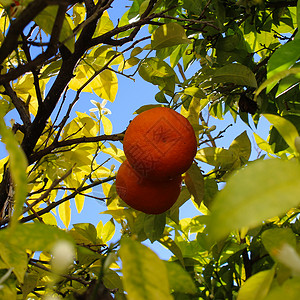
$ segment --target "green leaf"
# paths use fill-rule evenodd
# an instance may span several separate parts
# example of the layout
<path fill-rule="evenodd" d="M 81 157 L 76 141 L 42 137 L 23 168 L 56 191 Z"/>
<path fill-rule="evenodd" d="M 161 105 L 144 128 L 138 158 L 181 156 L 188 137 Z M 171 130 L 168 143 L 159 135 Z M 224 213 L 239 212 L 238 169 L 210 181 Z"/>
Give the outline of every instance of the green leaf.
<path fill-rule="evenodd" d="M 173 300 L 169 292 L 169 285 L 167 269 L 163 261 L 151 250 L 138 242 L 127 238 L 121 239 L 121 246 L 119 252 L 122 262 L 122 268 L 124 288 L 128 295 L 128 300 L 151 300 L 155 299 L 166 300 Z"/>
<path fill-rule="evenodd" d="M 251 143 L 247 134 L 246 130 L 243 132 L 238 136 L 237 136 L 231 144 L 229 148 L 229 150 L 232 150 L 237 152 L 239 157 L 241 157 L 245 160 L 248 161 L 250 157 L 251 153 Z"/>
<path fill-rule="evenodd" d="M 144 231 L 147 237 L 152 243 L 160 238 L 162 235 L 163 234 L 166 222 L 166 215 L 164 212 L 163 214 L 155 215 L 145 215 L 144 222 Z"/>
<path fill-rule="evenodd" d="M 139 114 L 150 109 L 157 107 L 162 107 L 165 105 L 159 104 L 150 104 L 148 105 L 144 105 L 139 108 L 135 111 L 135 114 Z"/>
<path fill-rule="evenodd" d="M 296 274 L 299 275 L 300 273 L 300 260 L 299 256 L 296 251 L 296 236 L 290 228 L 273 228 L 263 232 L 261 237 L 263 245 L 268 252 L 270 254 L 274 261 L 280 262 L 290 269 Z"/>
<path fill-rule="evenodd" d="M 300 55 L 298 50 L 300 46 L 300 40 L 295 39 L 285 44 L 280 46 L 274 53 L 270 58 L 267 65 L 267 78 L 270 78 L 276 74 L 289 69 L 295 62 L 299 59 Z M 269 91 L 273 88 L 272 84 L 268 89 Z"/>
<path fill-rule="evenodd" d="M 54 61 L 45 68 L 42 73 L 40 77 L 40 79 L 45 79 L 54 76 L 56 76 L 60 70 L 62 64 L 62 60 L 56 60 L 58 61 Z"/>
<path fill-rule="evenodd" d="M 297 150 L 295 146 L 295 140 L 299 135 L 298 131 L 294 125 L 291 122 L 284 118 L 276 115 L 268 114 L 263 114 L 264 117 L 272 124 L 273 124 L 280 134 L 284 139 L 291 149 L 292 149 L 296 152 Z"/>
<path fill-rule="evenodd" d="M 293 74 L 288 76 L 284 78 L 280 81 L 276 92 L 276 96 L 275 97 L 277 98 L 289 92 L 291 92 L 291 90 L 296 84 L 300 82 L 300 73 L 296 73 L 298 74 Z M 299 67 L 300 65 L 299 63 L 297 63 L 293 66 L 295 67 Z"/>
<path fill-rule="evenodd" d="M 190 86 L 192 87 L 188 87 L 184 89 L 183 93 L 187 95 L 188 95 L 201 99 L 205 98 L 206 96 L 203 90 L 204 89 L 198 88 L 200 87 Z"/>
<path fill-rule="evenodd" d="M 195 284 L 190 275 L 178 264 L 174 262 L 165 262 L 167 269 L 170 287 L 171 291 L 190 294 L 195 294 L 197 291 Z"/>
<path fill-rule="evenodd" d="M 167 213 L 167 216 L 176 222 L 179 222 L 179 209 L 184 203 L 190 199 L 190 193 L 186 187 L 182 187 L 179 197 Z"/>
<path fill-rule="evenodd" d="M 216 83 L 222 83 L 224 82 L 229 83 L 233 83 L 238 85 L 254 87 L 256 88 L 257 84 L 255 76 L 253 72 L 247 67 L 243 65 L 234 63 L 233 64 L 229 64 L 222 67 L 216 70 L 213 76 L 212 81 Z"/>
<path fill-rule="evenodd" d="M 28 249 L 34 251 L 43 251 L 50 250 L 55 242 L 59 240 L 67 240 L 71 242 L 74 242 L 69 234 L 55 226 L 43 224 L 44 223 L 31 223 L 27 224 L 18 224 L 13 232 L 10 228 L 0 230 L 0 240 L 5 241 L 10 241 L 13 245 L 17 246 L 21 249 Z M 12 235 L 15 238 L 10 239 Z"/>
<path fill-rule="evenodd" d="M 26 251 L 17 246 L 7 242 L 8 240 L 4 242 L 0 242 L 0 255 L 1 257 L 8 267 L 13 269 L 13 273 L 15 274 L 17 278 L 20 283 L 23 283 L 24 277 L 27 269 L 28 259 Z"/>
<path fill-rule="evenodd" d="M 175 72 L 166 62 L 156 57 L 148 58 L 144 59 L 140 66 L 139 70 L 139 74 L 144 80 L 149 82 L 155 85 L 158 85 L 160 89 L 165 91 L 168 95 L 173 96 L 174 91 L 175 87 L 175 83 L 178 83 L 179 81 Z"/>
<path fill-rule="evenodd" d="M 300 3 L 298 0 L 297 2 L 297 26 L 299 29 L 300 25 Z"/>
<path fill-rule="evenodd" d="M 283 244 L 287 243 L 294 247 L 296 247 L 296 237 L 292 230 L 289 228 L 272 228 L 274 229 L 270 229 L 263 232 L 261 238 L 262 238 L 262 242 L 265 248 L 269 253 L 271 256 L 281 248 Z"/>
<path fill-rule="evenodd" d="M 89 223 L 79 223 L 73 225 L 75 231 L 83 237 L 94 244 L 96 244 L 100 241 L 99 240 L 97 236 L 97 231 L 94 225 Z"/>
<path fill-rule="evenodd" d="M 289 279 L 284 282 L 281 286 L 276 286 L 272 289 L 264 300 L 280 300 L 284 299 L 293 300 L 297 300 L 299 299 L 300 291 L 300 286 L 299 277 L 294 277 L 296 278 Z"/>
<path fill-rule="evenodd" d="M 28 299 L 27 296 L 30 292 L 34 290 L 38 283 L 39 276 L 38 273 L 34 272 L 30 272 L 32 273 L 27 273 L 24 278 L 24 282 L 21 287 L 23 296 L 23 299 Z"/>
<path fill-rule="evenodd" d="M 169 236 L 165 236 L 161 238 L 160 237 L 159 242 L 172 252 L 180 262 L 182 265 L 183 267 L 184 265 L 183 255 L 180 248 L 177 244 L 176 244 L 174 240 L 172 240 Z"/>
<path fill-rule="evenodd" d="M 290 75 L 296 74 L 300 73 L 300 68 L 290 68 L 292 69 L 285 70 L 278 73 L 277 73 L 263 82 L 256 91 L 255 94 L 254 99 L 252 100 L 256 101 L 259 94 L 266 88 L 276 82 L 276 83 L 280 80 Z M 271 90 L 267 90 L 268 93 Z"/>
<path fill-rule="evenodd" d="M 155 30 L 152 35 L 151 40 L 151 45 L 152 49 L 156 50 L 161 49 L 166 47 L 170 47 L 181 44 L 190 44 L 191 42 L 187 37 L 184 28 L 180 25 L 176 23 L 169 23 L 162 25 Z"/>
<path fill-rule="evenodd" d="M 216 147 L 206 147 L 199 150 L 196 155 L 196 159 L 216 167 L 220 167 L 225 168 L 231 166 L 238 158 L 238 154 L 234 151 Z"/>
<path fill-rule="evenodd" d="M 269 291 L 275 274 L 275 268 L 272 268 L 272 269 L 264 271 L 259 272 L 250 277 L 242 286 L 238 294 L 237 300 L 264 300 Z"/>
<path fill-rule="evenodd" d="M 19 216 L 22 214 L 23 205 L 26 199 L 27 193 L 27 177 L 26 173 L 27 165 L 27 160 L 25 155 L 12 132 L 6 126 L 5 122 L 3 118 L 2 111 L 0 111 L 0 136 L 2 136 L 2 142 L 4 142 L 6 146 L 6 149 L 9 154 L 10 158 L 10 170 L 11 174 L 14 184 L 14 212 L 9 225 L 13 227 L 17 224 Z"/>
<path fill-rule="evenodd" d="M 158 92 L 155 96 L 155 100 L 159 103 L 164 103 L 168 104 L 169 103 L 165 96 L 163 91 Z"/>
<path fill-rule="evenodd" d="M 195 164 L 193 163 L 189 169 L 186 173 L 184 179 L 186 185 L 193 198 L 193 199 L 197 204 L 199 207 L 204 197 L 204 178 L 199 167 Z"/>
<path fill-rule="evenodd" d="M 293 207 L 297 206 L 300 202 L 299 197 L 297 197 L 300 186 L 300 167 L 298 162 L 294 160 L 288 161 L 277 159 L 271 159 L 267 160 L 259 160 L 252 163 L 229 178 L 227 183 L 223 190 L 219 192 L 214 201 L 209 225 L 210 231 L 216 239 L 221 239 L 231 232 L 232 230 L 259 225 L 262 221 L 284 213 Z"/>
<path fill-rule="evenodd" d="M 114 271 L 110 269 L 107 269 L 103 277 L 103 282 L 106 288 L 111 289 L 111 290 L 118 289 L 118 292 L 123 292 L 123 285 L 120 276 Z"/>
<path fill-rule="evenodd" d="M 49 6 L 44 9 L 38 16 L 36 16 L 34 20 L 38 26 L 48 34 L 51 34 L 52 28 L 55 22 L 56 15 L 58 10 L 58 6 L 54 5 L 56 6 Z M 69 51 L 73 53 L 75 48 L 75 38 L 71 27 L 68 21 L 67 17 L 65 17 L 61 31 L 59 39 L 60 42 L 64 43 L 64 44 L 69 50 Z"/>
<path fill-rule="evenodd" d="M 211 204 L 213 201 L 218 191 L 218 186 L 216 180 L 217 179 L 206 177 L 205 176 L 204 185 L 204 197 L 203 201 L 205 206 L 210 209 L 211 208 Z"/>
<path fill-rule="evenodd" d="M 17 300 L 17 291 L 15 283 L 5 284 L 7 283 L 3 284 L 1 289 L 0 292 L 0 298 L 4 299 Z"/>

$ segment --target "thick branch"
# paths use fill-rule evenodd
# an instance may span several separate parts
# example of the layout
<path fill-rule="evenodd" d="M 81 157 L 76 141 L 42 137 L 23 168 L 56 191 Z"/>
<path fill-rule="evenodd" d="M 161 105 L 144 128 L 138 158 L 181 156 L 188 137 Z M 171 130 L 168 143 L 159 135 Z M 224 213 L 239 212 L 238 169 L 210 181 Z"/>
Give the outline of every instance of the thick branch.
<path fill-rule="evenodd" d="M 7 94 L 11 99 L 11 100 L 18 112 L 21 119 L 22 120 L 25 127 L 25 131 L 28 128 L 31 123 L 30 121 L 30 117 L 28 111 L 27 111 L 24 103 L 21 99 L 17 97 L 17 95 L 12 88 L 9 83 L 4 83 L 3 85 Z"/>
<path fill-rule="evenodd" d="M 48 59 L 56 53 L 58 46 L 59 37 L 65 16 L 66 8 L 67 10 L 67 5 L 60 5 L 58 10 L 54 24 L 52 29 L 50 41 L 47 50 L 43 53 L 37 56 L 34 60 L 30 61 L 26 64 L 20 66 L 15 69 L 10 70 L 9 72 L 0 76 L 0 84 L 14 80 L 23 74 L 29 71 L 33 70 L 37 68 L 37 66 L 41 65 Z M 3 44 L 7 41 L 11 39 L 7 36 Z M 21 34 L 21 32 L 18 32 L 17 37 Z M 2 46 L 0 52 L 0 60 L 1 58 L 1 52 Z M 18 40 L 16 40 L 16 44 L 18 45 Z M 10 28 L 14 27 L 12 25 Z M 14 49 L 17 46 L 15 45 Z"/>
<path fill-rule="evenodd" d="M 45 127 L 47 121 L 54 109 L 59 100 L 61 95 L 66 87 L 73 76 L 73 71 L 75 67 L 79 60 L 87 49 L 89 48 L 88 44 L 94 33 L 97 23 L 97 19 L 84 27 L 75 45 L 75 51 L 68 58 L 64 60 L 59 73 L 55 81 L 49 91 L 42 106 L 39 106 L 38 111 L 36 117 L 31 126 L 28 134 L 24 138 L 22 146 L 28 158 L 35 147 L 36 143 Z"/>
<path fill-rule="evenodd" d="M 1 46 L 0 51 L 0 64 L 2 64 L 4 60 L 8 57 L 17 46 L 18 44 L 18 40 L 19 36 L 27 25 L 45 8 L 47 7 L 47 1 L 43 0 L 35 0 L 37 1 L 30 2 L 26 9 L 21 13 L 19 17 L 12 22 L 6 37 Z"/>

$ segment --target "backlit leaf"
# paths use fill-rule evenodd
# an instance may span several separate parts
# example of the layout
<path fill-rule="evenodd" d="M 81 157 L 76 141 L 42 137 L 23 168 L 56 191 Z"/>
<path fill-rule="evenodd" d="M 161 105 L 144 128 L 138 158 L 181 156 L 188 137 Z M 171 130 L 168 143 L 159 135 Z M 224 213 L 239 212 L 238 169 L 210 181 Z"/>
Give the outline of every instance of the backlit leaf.
<path fill-rule="evenodd" d="M 292 230 L 289 228 L 272 228 L 274 229 L 270 229 L 263 232 L 261 238 L 262 238 L 262 242 L 265 248 L 274 259 L 276 260 L 276 254 L 283 245 L 284 244 L 288 244 L 295 248 L 296 246 L 296 237 Z"/>
<path fill-rule="evenodd" d="M 193 198 L 193 199 L 197 204 L 199 207 L 204 197 L 204 178 L 199 167 L 195 164 L 192 164 L 188 171 L 186 173 L 184 179 L 186 185 Z"/>
<path fill-rule="evenodd" d="M 150 249 L 136 241 L 126 238 L 128 239 L 122 239 L 119 252 L 122 262 L 123 283 L 124 287 L 128 294 L 127 298 L 130 300 L 151 300 L 155 299 L 166 300 L 171 300 L 172 298 L 169 292 L 169 285 L 167 269 L 163 261 Z"/>
<path fill-rule="evenodd" d="M 59 205 L 58 210 L 59 216 L 61 220 L 67 229 L 69 227 L 71 219 L 71 214 L 70 201 L 68 200 Z"/>
<path fill-rule="evenodd" d="M 72 237 L 64 231 L 54 226 L 41 223 L 29 223 L 27 224 L 18 224 L 15 230 L 12 232 L 10 228 L 1 230 L 0 233 L 0 240 L 7 241 L 5 240 L 10 240 L 10 243 L 14 245 L 23 250 L 28 249 L 34 251 L 49 251 L 57 240 L 67 240 L 72 243 Z M 10 239 L 13 234 L 14 239 Z"/>
<path fill-rule="evenodd" d="M 272 268 L 272 269 L 264 271 L 257 273 L 252 276 L 244 283 L 239 291 L 238 295 L 237 300 L 263 300 L 268 293 L 275 274 L 275 268 Z"/>
<path fill-rule="evenodd" d="M 284 299 L 293 300 L 297 300 L 299 299 L 300 291 L 300 286 L 299 277 L 295 277 L 287 280 L 281 285 L 274 286 L 264 300 L 280 300 Z"/>
<path fill-rule="evenodd" d="M 114 25 L 112 21 L 110 19 L 108 15 L 107 11 L 104 11 L 103 15 L 102 15 L 97 24 L 97 28 L 96 29 L 93 37 L 96 37 L 101 35 L 105 33 L 110 31 L 110 30 L 114 29 Z"/>
<path fill-rule="evenodd" d="M 268 160 L 259 160 L 250 164 L 248 167 L 241 170 L 229 178 L 227 183 L 223 190 L 218 193 L 213 204 L 210 223 L 209 222 L 210 231 L 216 239 L 220 239 L 230 233 L 232 230 L 259 225 L 262 221 L 284 213 L 293 207 L 299 205 L 300 201 L 297 195 L 300 187 L 300 167 L 298 161 L 288 161 L 276 159 L 270 159 Z"/>
<path fill-rule="evenodd" d="M 284 139 L 289 146 L 290 147 L 295 151 L 297 151 L 295 145 L 295 140 L 299 135 L 298 131 L 294 125 L 291 122 L 284 118 L 276 115 L 268 114 L 263 114 L 264 117 L 272 124 L 273 124 L 280 134 Z"/>
<path fill-rule="evenodd" d="M 290 42 L 280 46 L 271 56 L 268 62 L 267 67 L 267 77 L 268 79 L 275 75 L 276 74 L 289 69 L 298 59 L 300 56 L 298 49 L 300 46 L 300 41 L 299 39 L 295 39 L 291 41 Z M 271 84 L 267 89 L 269 91 L 271 90 L 274 85 L 275 84 Z"/>
<path fill-rule="evenodd" d="M 8 267 L 13 269 L 13 271 L 17 278 L 20 283 L 23 283 L 24 277 L 27 269 L 28 259 L 27 255 L 24 249 L 20 249 L 19 247 L 8 242 L 0 242 L 0 255 L 1 257 Z"/>
<path fill-rule="evenodd" d="M 181 44 L 190 44 L 191 42 L 187 37 L 184 29 L 181 25 L 171 22 L 173 23 L 169 23 L 162 25 L 155 30 L 152 35 L 151 40 L 151 47 L 156 50 L 161 49 L 166 47 L 170 47 Z"/>
<path fill-rule="evenodd" d="M 106 116 L 102 115 L 101 117 L 101 121 L 103 126 L 104 134 L 108 135 L 112 134 L 113 127 L 111 122 Z"/>
<path fill-rule="evenodd" d="M 118 87 L 118 80 L 116 75 L 115 72 L 109 70 L 105 70 L 99 74 L 91 83 L 91 86 L 96 94 L 101 98 L 108 100 L 112 103 L 114 101 L 117 93 Z"/>
<path fill-rule="evenodd" d="M 94 244 L 96 244 L 100 241 L 99 240 L 97 237 L 97 231 L 94 225 L 89 223 L 78 223 L 73 225 L 75 231 L 83 237 L 89 241 Z"/>
<path fill-rule="evenodd" d="M 175 88 L 175 83 L 178 83 L 179 81 L 175 72 L 166 62 L 156 57 L 152 58 L 148 58 L 144 59 L 140 66 L 139 71 L 139 75 L 146 81 L 159 86 L 161 90 L 164 90 L 172 96 Z"/>
<path fill-rule="evenodd" d="M 84 204 L 85 196 L 81 194 L 77 194 L 75 197 L 75 203 L 78 214 L 79 213 L 82 211 Z"/>
<path fill-rule="evenodd" d="M 264 81 L 255 92 L 254 100 L 255 102 L 258 96 L 262 91 L 263 90 L 269 86 L 274 86 L 273 83 L 277 83 L 280 80 L 290 75 L 296 74 L 300 73 L 300 68 L 290 68 L 290 69 L 279 72 L 275 74 L 271 77 Z M 271 90 L 267 90 L 268 93 Z"/>
<path fill-rule="evenodd" d="M 195 294 L 197 291 L 195 284 L 191 277 L 179 264 L 172 262 L 165 262 L 165 264 L 167 268 L 168 276 L 171 290 L 177 292 L 191 294 Z"/>
<path fill-rule="evenodd" d="M 36 16 L 34 20 L 47 34 L 51 34 L 52 29 L 54 22 L 55 24 L 56 13 L 57 15 L 58 6 L 48 6 L 40 13 Z M 73 53 L 74 52 L 75 42 L 75 37 L 74 37 L 72 29 L 67 18 L 68 17 L 66 17 L 63 23 L 59 39 L 60 42 L 64 43 L 67 48 Z"/>
<path fill-rule="evenodd" d="M 231 144 L 229 148 L 229 150 L 235 151 L 240 158 L 242 158 L 247 161 L 248 160 L 249 160 L 251 153 L 251 143 L 248 136 L 246 131 L 245 131 L 242 133 L 237 137 L 234 140 Z"/>
<path fill-rule="evenodd" d="M 114 235 L 115 231 L 115 226 L 113 218 L 112 218 L 103 226 L 101 234 L 101 238 L 104 244 L 105 243 L 106 243 L 112 239 Z"/>
<path fill-rule="evenodd" d="M 184 265 L 183 255 L 179 246 L 168 236 L 163 236 L 163 237 L 159 239 L 159 242 L 172 252 L 180 262 L 182 265 L 183 267 Z"/>
<path fill-rule="evenodd" d="M 207 163 L 216 167 L 226 167 L 232 165 L 238 158 L 237 153 L 231 150 L 223 149 L 225 148 L 211 147 L 206 147 L 201 149 L 197 152 L 197 153 L 195 158 L 203 162 Z"/>

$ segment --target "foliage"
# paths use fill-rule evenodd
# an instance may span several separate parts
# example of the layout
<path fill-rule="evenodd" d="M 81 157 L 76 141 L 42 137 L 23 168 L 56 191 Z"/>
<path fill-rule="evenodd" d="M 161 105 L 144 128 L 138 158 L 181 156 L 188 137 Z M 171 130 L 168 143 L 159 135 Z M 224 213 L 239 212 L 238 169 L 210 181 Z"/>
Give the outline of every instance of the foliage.
<path fill-rule="evenodd" d="M 126 12 L 118 9 L 119 2 L 111 0 L 56 0 L 2 0 L 0 8 L 0 135 L 9 155 L 0 159 L 0 226 L 0 298 L 5 299 L 198 299 L 298 299 L 300 294 L 299 278 L 300 274 L 299 239 L 300 230 L 298 193 L 300 185 L 299 146 L 300 114 L 299 89 L 300 1 L 254 0 L 211 0 L 207 1 L 185 0 L 126 0 Z M 118 80 L 122 76 L 132 79 L 138 76 L 155 87 L 157 105 L 164 105 L 180 111 L 192 124 L 198 140 L 198 151 L 192 166 L 186 173 L 180 196 L 168 212 L 160 215 L 147 215 L 126 206 L 116 194 L 114 165 L 124 162 L 125 157 L 120 145 L 125 132 L 115 133 L 105 103 L 117 100 Z M 254 139 L 244 132 L 233 138 L 228 150 L 215 144 L 226 132 L 223 127 L 215 134 L 214 119 L 222 120 L 231 116 L 235 127 L 241 120 L 254 130 L 264 117 L 271 123 L 267 141 L 254 132 Z M 71 200 L 80 214 L 86 198 L 93 197 L 93 189 L 102 187 L 105 197 L 97 200 L 105 202 L 110 221 L 92 225 L 87 215 L 86 222 L 70 225 Z M 142 243 L 148 239 L 169 249 L 172 255 L 168 261 L 164 261 Z M 98 96 L 89 114 L 74 111 L 74 105 L 83 101 L 84 92 Z M 180 220 L 179 212 L 187 201 L 192 202 L 199 214 Z M 122 229 L 116 242 L 112 242 L 117 224 Z M 149 104 L 138 109 L 139 113 L 154 106 Z M 60 218 L 66 228 L 60 228 L 57 223 Z M 189 69 L 192 65 L 197 71 L 190 75 Z M 7 118 L 12 116 L 16 120 L 8 124 Z M 259 148 L 257 156 L 250 151 Z M 117 22 L 111 16 L 118 13 Z"/>

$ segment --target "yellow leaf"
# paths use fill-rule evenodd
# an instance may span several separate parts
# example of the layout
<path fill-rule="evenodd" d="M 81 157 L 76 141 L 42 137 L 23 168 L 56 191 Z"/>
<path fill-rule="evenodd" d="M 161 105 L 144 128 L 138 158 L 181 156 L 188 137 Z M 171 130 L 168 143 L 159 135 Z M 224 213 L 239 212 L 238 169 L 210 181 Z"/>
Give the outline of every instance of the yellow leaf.
<path fill-rule="evenodd" d="M 99 23 L 98 21 L 97 27 L 95 31 L 95 33 L 93 37 L 99 36 L 114 29 L 114 25 L 112 21 L 110 19 L 107 12 L 105 11 L 101 17 Z"/>
<path fill-rule="evenodd" d="M 111 170 L 103 166 L 100 166 L 102 167 L 96 169 L 96 171 L 92 173 L 93 178 L 105 178 L 110 176 L 111 174 Z M 96 166 L 93 167 L 96 168 Z"/>
<path fill-rule="evenodd" d="M 76 91 L 87 81 L 88 75 L 84 66 L 83 65 L 79 65 L 76 69 L 75 73 L 75 77 L 71 80 L 69 84 L 69 88 L 75 91 Z M 88 84 L 83 90 L 83 92 L 87 92 L 92 93 L 92 88 Z"/>
<path fill-rule="evenodd" d="M 109 197 L 108 196 L 111 186 L 109 183 L 102 183 L 102 186 L 103 192 L 105 196 L 105 197 Z"/>
<path fill-rule="evenodd" d="M 112 71 L 108 70 L 105 70 L 97 76 L 90 84 L 96 94 L 100 97 L 104 99 L 108 100 L 112 102 L 114 101 L 117 93 L 118 87 L 118 82 L 116 74 Z"/>
<path fill-rule="evenodd" d="M 105 243 L 106 243 L 112 239 L 114 235 L 115 231 L 115 225 L 112 217 L 103 227 L 101 234 L 101 238 L 104 244 Z"/>
<path fill-rule="evenodd" d="M 111 121 L 105 116 L 103 114 L 101 117 L 101 121 L 103 125 L 103 129 L 105 134 L 108 135 L 112 134 L 112 131 L 113 129 Z"/>
<path fill-rule="evenodd" d="M 122 163 L 125 159 L 125 155 L 123 151 L 124 150 L 118 149 L 117 148 L 118 152 L 116 153 L 113 148 L 104 148 L 102 152 L 110 155 L 115 159 L 120 162 Z"/>
<path fill-rule="evenodd" d="M 77 194 L 75 197 L 75 204 L 78 212 L 79 214 L 82 210 L 84 205 L 85 196 L 81 194 Z"/>
<path fill-rule="evenodd" d="M 68 200 L 59 205 L 58 210 L 59 215 L 61 220 L 67 229 L 69 227 L 71 219 L 71 214 L 70 201 Z M 65 195 L 66 197 L 66 194 Z"/>

